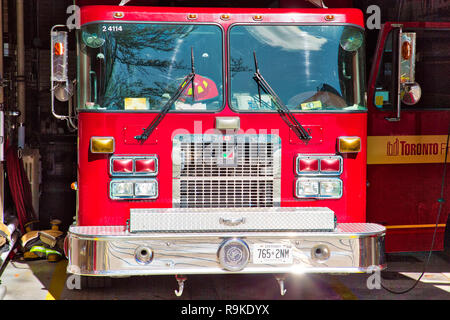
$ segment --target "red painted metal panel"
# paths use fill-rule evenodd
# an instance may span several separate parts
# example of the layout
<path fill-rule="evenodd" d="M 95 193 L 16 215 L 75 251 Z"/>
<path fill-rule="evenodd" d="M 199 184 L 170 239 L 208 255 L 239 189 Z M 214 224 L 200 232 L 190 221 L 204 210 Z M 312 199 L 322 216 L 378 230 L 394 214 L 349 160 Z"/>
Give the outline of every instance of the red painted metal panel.
<path fill-rule="evenodd" d="M 294 144 L 289 141 L 289 128 L 278 114 L 236 114 L 227 108 L 219 114 L 191 114 L 169 113 L 159 127 L 160 133 L 158 142 L 154 144 L 133 145 L 125 143 L 121 131 L 131 123 L 144 127 L 150 123 L 156 114 L 111 113 L 99 113 L 81 112 L 79 116 L 79 161 L 78 165 L 79 183 L 79 210 L 78 217 L 80 225 L 124 225 L 129 217 L 130 208 L 172 207 L 172 138 L 175 134 L 186 133 L 205 133 L 214 129 L 216 116 L 232 115 L 240 117 L 241 127 L 240 133 L 277 133 L 282 141 L 281 206 L 292 206 L 328 207 L 335 211 L 339 222 L 365 222 L 366 181 L 365 177 L 366 151 L 366 129 L 367 113 L 335 114 L 307 114 L 297 115 L 298 120 L 305 125 L 313 125 L 324 124 L 324 139 L 321 144 L 307 145 L 298 143 Z M 93 154 L 89 153 L 89 141 L 91 136 L 113 136 L 116 140 L 116 155 L 139 155 L 156 154 L 159 158 L 159 172 L 157 176 L 159 183 L 159 198 L 152 201 L 133 201 L 113 200 L 109 199 L 109 155 Z M 336 152 L 336 137 L 342 135 L 360 136 L 363 142 L 362 151 L 355 156 L 343 155 L 345 169 L 340 178 L 344 181 L 344 197 L 337 200 L 299 200 L 294 197 L 295 166 L 294 164 L 297 154 L 332 154 Z"/>

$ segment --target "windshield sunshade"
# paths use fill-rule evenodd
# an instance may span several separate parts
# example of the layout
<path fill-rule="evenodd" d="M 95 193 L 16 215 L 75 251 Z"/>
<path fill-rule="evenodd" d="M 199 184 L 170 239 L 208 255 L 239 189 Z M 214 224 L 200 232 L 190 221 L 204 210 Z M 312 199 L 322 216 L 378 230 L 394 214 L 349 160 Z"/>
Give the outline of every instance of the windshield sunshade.
<path fill-rule="evenodd" d="M 261 95 L 258 89 L 258 84 L 251 80 L 254 72 L 252 51 L 256 53 L 261 73 L 280 98 L 284 105 L 294 111 L 321 112 L 331 110 L 349 111 L 354 110 L 365 110 L 364 91 L 364 53 L 363 34 L 361 29 L 348 26 L 272 26 L 256 25 L 252 26 L 238 25 L 231 28 L 229 33 L 230 53 L 230 102 L 233 109 L 240 111 L 253 112 L 276 111 L 277 107 L 270 94 L 265 93 Z"/>

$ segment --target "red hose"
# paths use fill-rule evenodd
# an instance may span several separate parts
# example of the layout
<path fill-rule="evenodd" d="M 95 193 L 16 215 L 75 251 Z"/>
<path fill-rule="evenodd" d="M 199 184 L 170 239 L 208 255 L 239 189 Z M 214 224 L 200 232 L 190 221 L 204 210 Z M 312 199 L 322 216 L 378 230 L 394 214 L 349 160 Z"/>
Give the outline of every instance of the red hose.
<path fill-rule="evenodd" d="M 24 168 L 22 158 L 19 159 L 17 146 L 8 146 L 6 153 L 6 162 L 8 179 L 12 197 L 16 207 L 17 215 L 19 222 L 19 226 L 22 232 L 25 233 L 25 224 L 35 219 L 36 215 L 32 203 L 32 197 L 30 184 Z"/>

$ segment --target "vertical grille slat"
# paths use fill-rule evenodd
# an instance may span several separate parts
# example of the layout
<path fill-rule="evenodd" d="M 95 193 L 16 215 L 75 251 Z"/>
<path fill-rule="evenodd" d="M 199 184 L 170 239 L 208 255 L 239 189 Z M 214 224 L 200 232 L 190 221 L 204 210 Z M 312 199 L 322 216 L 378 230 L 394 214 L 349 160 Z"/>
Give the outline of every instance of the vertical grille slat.
<path fill-rule="evenodd" d="M 281 143 L 278 136 L 272 135 L 251 135 L 244 134 L 231 136 L 231 141 L 226 139 L 221 135 L 180 135 L 175 137 L 174 141 L 178 142 L 174 150 L 180 160 L 179 167 L 173 170 L 178 174 L 173 178 L 179 181 L 173 185 L 178 189 L 173 193 L 180 196 L 174 203 L 181 208 L 248 207 L 271 207 L 278 206 L 279 190 L 273 186 L 279 184 L 279 168 L 275 168 L 276 164 L 281 163 L 280 154 Z M 225 157 L 228 161 L 232 155 L 232 164 L 224 163 Z"/>

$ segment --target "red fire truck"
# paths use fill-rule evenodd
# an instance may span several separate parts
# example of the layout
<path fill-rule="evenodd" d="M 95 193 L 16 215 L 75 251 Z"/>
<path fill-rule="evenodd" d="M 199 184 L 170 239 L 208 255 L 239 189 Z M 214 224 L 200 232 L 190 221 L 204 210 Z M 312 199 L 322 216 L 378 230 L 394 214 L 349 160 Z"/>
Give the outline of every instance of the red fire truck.
<path fill-rule="evenodd" d="M 185 276 L 191 274 L 251 273 L 289 274 L 296 273 L 352 273 L 384 268 L 384 238 L 386 230 L 382 225 L 366 222 L 367 109 L 365 99 L 365 63 L 364 24 L 362 12 L 356 9 L 247 9 L 86 6 L 81 9 L 81 28 L 76 31 L 77 45 L 76 116 L 56 116 L 78 124 L 78 164 L 76 221 L 69 229 L 66 244 L 68 272 L 84 276 L 176 275 L 182 292 Z M 73 84 L 67 77 L 67 33 L 56 26 L 52 31 L 52 95 L 61 100 L 69 99 Z M 283 293 L 284 279 L 280 276 L 279 281 Z"/>

